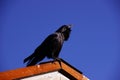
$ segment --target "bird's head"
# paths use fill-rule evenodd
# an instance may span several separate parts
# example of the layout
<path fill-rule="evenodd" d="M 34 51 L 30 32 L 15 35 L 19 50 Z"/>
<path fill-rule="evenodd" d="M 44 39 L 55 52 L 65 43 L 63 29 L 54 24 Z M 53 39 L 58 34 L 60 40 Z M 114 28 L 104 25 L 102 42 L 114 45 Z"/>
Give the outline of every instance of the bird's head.
<path fill-rule="evenodd" d="M 62 25 L 56 32 L 62 33 L 64 36 L 65 40 L 68 40 L 69 36 L 70 36 L 71 28 L 72 25 Z"/>

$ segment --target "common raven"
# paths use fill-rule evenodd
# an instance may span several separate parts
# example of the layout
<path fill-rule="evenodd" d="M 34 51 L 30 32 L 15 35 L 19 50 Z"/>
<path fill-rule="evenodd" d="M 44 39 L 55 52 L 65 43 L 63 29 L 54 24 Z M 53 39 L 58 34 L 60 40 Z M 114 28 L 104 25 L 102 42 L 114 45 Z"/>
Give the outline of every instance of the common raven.
<path fill-rule="evenodd" d="M 71 29 L 71 25 L 62 25 L 61 27 L 52 34 L 47 37 L 40 46 L 39 46 L 35 49 L 34 53 L 29 56 L 28 57 L 24 59 L 24 63 L 27 62 L 27 66 L 31 66 L 36 64 L 40 61 L 44 59 L 45 57 L 55 59 L 53 60 L 57 60 L 61 59 L 58 57 L 64 42 L 65 41 L 67 41 L 70 35 Z"/>

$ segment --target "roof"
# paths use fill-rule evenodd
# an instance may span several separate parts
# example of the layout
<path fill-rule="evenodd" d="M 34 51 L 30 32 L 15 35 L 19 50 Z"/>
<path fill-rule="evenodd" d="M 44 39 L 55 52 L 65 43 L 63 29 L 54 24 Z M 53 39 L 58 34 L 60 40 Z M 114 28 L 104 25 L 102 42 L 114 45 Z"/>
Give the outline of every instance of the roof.
<path fill-rule="evenodd" d="M 57 71 L 65 76 L 70 79 L 75 80 L 87 80 L 89 79 L 85 78 L 81 71 L 78 70 L 63 60 L 61 58 L 60 64 L 59 61 L 53 61 L 55 62 L 51 61 L 41 63 L 38 65 L 26 67 L 13 70 L 6 71 L 4 72 L 0 72 L 0 80 L 7 80 L 16 79 L 20 79 L 33 76 L 40 75 L 51 72 L 56 71 Z"/>

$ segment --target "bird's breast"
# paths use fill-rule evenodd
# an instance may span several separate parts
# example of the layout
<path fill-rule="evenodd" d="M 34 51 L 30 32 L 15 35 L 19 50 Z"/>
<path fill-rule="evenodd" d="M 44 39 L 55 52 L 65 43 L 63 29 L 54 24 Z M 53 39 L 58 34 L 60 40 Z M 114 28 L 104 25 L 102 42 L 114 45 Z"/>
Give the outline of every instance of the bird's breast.
<path fill-rule="evenodd" d="M 64 38 L 62 34 L 60 34 L 62 33 L 58 34 L 57 41 L 58 39 L 58 43 L 62 45 L 64 41 Z"/>

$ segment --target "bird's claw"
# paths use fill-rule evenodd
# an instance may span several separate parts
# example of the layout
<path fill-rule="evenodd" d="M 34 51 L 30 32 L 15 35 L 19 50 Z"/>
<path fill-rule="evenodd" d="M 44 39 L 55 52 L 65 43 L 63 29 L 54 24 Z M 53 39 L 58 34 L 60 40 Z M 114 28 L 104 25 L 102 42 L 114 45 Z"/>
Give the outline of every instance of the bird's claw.
<path fill-rule="evenodd" d="M 61 59 L 59 58 L 55 58 L 54 61 L 61 61 Z"/>
<path fill-rule="evenodd" d="M 56 58 L 51 62 L 55 64 L 55 63 L 53 62 L 58 61 L 60 65 L 60 67 L 62 67 L 61 63 L 61 59 L 60 58 Z"/>

